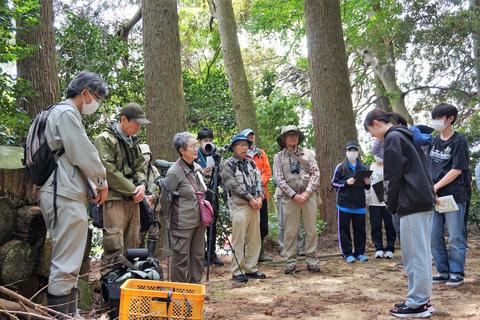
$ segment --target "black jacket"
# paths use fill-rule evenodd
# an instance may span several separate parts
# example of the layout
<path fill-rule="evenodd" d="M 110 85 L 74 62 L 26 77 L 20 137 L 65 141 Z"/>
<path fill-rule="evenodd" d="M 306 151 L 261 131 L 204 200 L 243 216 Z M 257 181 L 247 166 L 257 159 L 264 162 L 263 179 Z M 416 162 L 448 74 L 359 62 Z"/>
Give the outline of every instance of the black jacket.
<path fill-rule="evenodd" d="M 365 189 L 369 189 L 371 185 L 348 185 L 346 181 L 354 176 L 354 171 L 349 167 L 347 158 L 342 163 L 338 164 L 335 170 L 333 178 L 331 183 L 333 187 L 337 189 L 337 204 L 343 207 L 353 209 L 366 208 L 366 200 Z M 357 160 L 356 170 L 366 170 L 368 169 L 364 164 Z"/>
<path fill-rule="evenodd" d="M 412 132 L 403 126 L 394 126 L 385 133 L 384 150 L 384 178 L 386 190 L 386 203 L 390 212 L 404 215 L 433 210 L 435 199 L 435 195 L 433 189 L 433 184 L 424 153 L 414 145 Z"/>

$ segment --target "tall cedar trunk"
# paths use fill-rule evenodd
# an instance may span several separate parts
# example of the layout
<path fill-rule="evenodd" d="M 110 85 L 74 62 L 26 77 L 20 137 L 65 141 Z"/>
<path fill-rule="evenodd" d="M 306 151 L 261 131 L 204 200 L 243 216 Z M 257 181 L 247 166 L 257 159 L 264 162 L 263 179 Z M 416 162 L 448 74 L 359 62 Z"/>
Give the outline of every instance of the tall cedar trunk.
<path fill-rule="evenodd" d="M 154 157 L 160 157 L 171 160 L 177 159 L 178 155 L 171 145 L 172 139 L 176 132 L 186 131 L 186 108 L 183 90 L 180 53 L 180 44 L 177 5 L 176 0 L 144 0 L 142 5 L 144 58 L 145 72 L 145 97 L 147 118 L 153 123 L 147 127 L 147 141 L 151 148 Z"/>
<path fill-rule="evenodd" d="M 335 167 L 345 156 L 343 149 L 348 140 L 356 139 L 357 135 L 351 97 L 351 93 L 340 13 L 340 5 L 338 0 L 319 1 L 315 0 L 304 0 L 307 32 L 309 68 L 311 87 L 312 110 L 316 141 L 316 152 L 320 170 L 320 191 L 324 201 L 320 208 L 322 218 L 327 222 L 327 231 L 333 232 L 336 218 L 335 197 L 335 192 L 331 185 L 331 178 Z"/>
<path fill-rule="evenodd" d="M 250 128 L 258 133 L 257 121 L 252 99 L 250 92 L 243 61 L 239 45 L 237 33 L 237 29 L 231 0 L 215 0 L 214 3 L 218 22 L 224 62 L 232 97 L 232 102 L 237 124 L 239 131 L 246 128 Z"/>
<path fill-rule="evenodd" d="M 53 0 L 40 0 L 40 19 L 39 24 L 24 30 L 21 25 L 17 26 L 22 30 L 16 33 L 16 42 L 35 46 L 39 48 L 30 56 L 24 59 L 17 60 L 17 71 L 18 77 L 29 81 L 35 91 L 35 95 L 30 97 L 22 98 L 18 100 L 19 105 L 27 112 L 30 117 L 33 117 L 43 109 L 52 104 L 58 102 L 60 96 L 59 81 L 56 66 L 55 38 L 53 25 L 54 19 Z"/>
<path fill-rule="evenodd" d="M 475 68 L 475 73 L 477 96 L 478 101 L 477 104 L 480 104 L 480 33 L 479 26 L 480 18 L 479 20 L 480 8 L 480 0 L 469 0 L 470 9 L 474 12 L 475 21 L 474 25 L 477 28 L 472 32 L 473 50 L 473 56 Z"/>

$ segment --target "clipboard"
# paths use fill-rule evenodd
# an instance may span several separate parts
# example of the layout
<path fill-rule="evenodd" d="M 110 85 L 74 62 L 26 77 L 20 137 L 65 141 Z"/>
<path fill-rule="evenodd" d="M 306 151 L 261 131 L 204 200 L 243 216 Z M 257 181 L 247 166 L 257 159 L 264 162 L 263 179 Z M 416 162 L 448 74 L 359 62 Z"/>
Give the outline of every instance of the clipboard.
<path fill-rule="evenodd" d="M 384 202 L 384 184 L 383 180 L 380 181 L 372 185 L 373 190 L 375 193 L 380 203 Z"/>
<path fill-rule="evenodd" d="M 355 185 L 359 186 L 357 185 L 363 186 L 365 185 L 364 178 L 370 177 L 372 175 L 373 171 L 371 170 L 359 169 L 361 170 L 356 170 L 354 176 L 352 177 L 356 180 L 354 184 Z"/>

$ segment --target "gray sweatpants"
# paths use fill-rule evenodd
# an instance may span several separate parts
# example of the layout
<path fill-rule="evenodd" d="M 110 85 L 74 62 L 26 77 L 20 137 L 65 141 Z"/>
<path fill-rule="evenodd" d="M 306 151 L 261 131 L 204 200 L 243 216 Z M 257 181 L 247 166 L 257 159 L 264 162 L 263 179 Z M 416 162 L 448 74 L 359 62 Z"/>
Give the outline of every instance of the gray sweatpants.
<path fill-rule="evenodd" d="M 55 228 L 53 225 L 54 215 L 53 194 L 46 192 L 40 192 L 39 200 L 41 209 L 47 228 L 52 240 L 52 257 L 49 277 L 48 292 L 53 295 L 60 296 L 66 295 L 70 293 L 72 288 L 76 287 L 79 273 L 83 258 L 87 239 L 88 229 L 88 217 L 86 204 L 82 202 L 73 200 L 57 195 L 57 218 Z"/>
<path fill-rule="evenodd" d="M 432 219 L 433 211 L 421 212 L 407 215 L 400 218 L 401 248 L 404 266 L 408 279 L 408 289 L 406 305 L 411 308 L 416 308 L 426 303 L 430 298 L 432 294 L 432 265 L 430 239 L 431 235 Z"/>

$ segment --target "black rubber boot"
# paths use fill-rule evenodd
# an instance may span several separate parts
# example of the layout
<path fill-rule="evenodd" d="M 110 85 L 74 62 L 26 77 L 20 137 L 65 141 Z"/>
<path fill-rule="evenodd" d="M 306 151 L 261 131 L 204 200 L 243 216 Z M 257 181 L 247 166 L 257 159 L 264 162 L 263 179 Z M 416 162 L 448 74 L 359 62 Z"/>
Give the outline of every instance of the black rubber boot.
<path fill-rule="evenodd" d="M 47 301 L 48 305 L 47 307 L 65 315 L 69 315 L 72 302 L 71 304 L 71 293 L 66 295 L 61 296 L 57 296 L 49 294 L 47 294 Z M 53 318 L 60 319 L 64 319 L 64 317 L 55 314 Z"/>
<path fill-rule="evenodd" d="M 73 288 L 70 294 L 70 301 L 68 314 L 73 317 L 77 319 L 81 319 L 81 317 L 79 313 L 77 308 L 79 296 L 78 295 L 78 288 Z"/>

